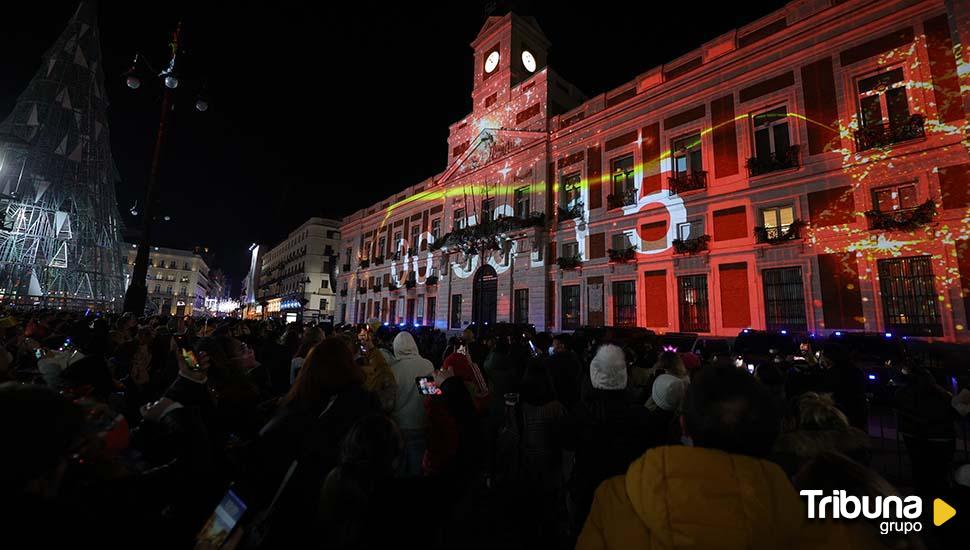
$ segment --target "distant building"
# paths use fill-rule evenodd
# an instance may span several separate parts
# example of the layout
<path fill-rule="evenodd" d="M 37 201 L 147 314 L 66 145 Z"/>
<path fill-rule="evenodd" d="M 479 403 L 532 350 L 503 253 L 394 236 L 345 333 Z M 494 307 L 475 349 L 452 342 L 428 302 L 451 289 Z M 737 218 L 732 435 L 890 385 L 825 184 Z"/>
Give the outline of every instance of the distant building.
<path fill-rule="evenodd" d="M 209 268 L 204 259 L 194 251 L 157 247 L 153 247 L 150 253 L 148 276 L 146 280 L 149 307 L 154 313 L 180 316 L 185 315 L 203 315 L 206 297 L 210 294 Z M 126 259 L 125 286 L 129 284 L 137 253 L 137 244 L 127 244 Z"/>
<path fill-rule="evenodd" d="M 254 284 L 255 299 L 261 307 L 262 317 L 275 317 L 293 320 L 333 320 L 335 297 L 333 273 L 336 251 L 340 242 L 339 221 L 316 217 L 308 220 L 289 234 L 286 240 L 267 250 L 260 259 L 258 250 L 254 255 L 254 260 L 259 260 L 259 269 L 250 273 L 249 278 Z M 253 274 L 258 272 L 258 279 L 254 279 Z"/>

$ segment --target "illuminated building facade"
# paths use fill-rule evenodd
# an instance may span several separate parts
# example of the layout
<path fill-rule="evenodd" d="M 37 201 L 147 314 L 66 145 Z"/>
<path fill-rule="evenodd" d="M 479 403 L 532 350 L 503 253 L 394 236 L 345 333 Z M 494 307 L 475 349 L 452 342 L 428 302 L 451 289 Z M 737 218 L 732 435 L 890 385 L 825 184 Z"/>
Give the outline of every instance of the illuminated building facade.
<path fill-rule="evenodd" d="M 474 42 L 473 112 L 450 127 L 447 169 L 343 220 L 337 321 L 361 322 L 370 317 L 459 329 L 475 322 L 531 322 L 540 330 L 568 331 L 583 325 L 640 326 L 657 330 L 734 336 L 744 327 L 827 333 L 837 330 L 874 331 L 966 342 L 970 295 L 970 164 L 967 141 L 970 77 L 967 47 L 970 11 L 966 2 L 900 0 L 797 1 L 745 27 L 731 31 L 606 93 L 587 99 L 546 66 L 547 42 L 533 19 L 513 15 L 490 17 Z"/>
<path fill-rule="evenodd" d="M 280 243 L 262 253 L 260 247 L 252 249 L 250 279 L 254 285 L 256 300 L 263 315 L 267 317 L 279 317 L 290 320 L 332 320 L 335 304 L 333 278 L 333 268 L 337 248 L 340 244 L 340 221 L 315 217 L 305 222 Z"/>
<path fill-rule="evenodd" d="M 166 314 L 179 316 L 204 314 L 206 298 L 210 295 L 209 268 L 205 260 L 197 251 L 174 249 L 162 247 L 153 247 L 150 253 L 148 274 L 146 280 L 148 309 L 154 314 Z M 126 256 L 125 287 L 129 284 L 137 253 L 137 244 L 126 244 Z"/>

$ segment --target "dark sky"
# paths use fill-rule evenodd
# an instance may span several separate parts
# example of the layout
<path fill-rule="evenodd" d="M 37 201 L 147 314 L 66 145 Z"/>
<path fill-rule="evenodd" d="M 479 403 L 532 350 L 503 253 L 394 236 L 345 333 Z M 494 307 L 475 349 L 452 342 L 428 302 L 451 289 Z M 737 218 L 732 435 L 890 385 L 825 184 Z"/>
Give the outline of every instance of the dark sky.
<path fill-rule="evenodd" d="M 445 166 L 447 126 L 471 111 L 472 41 L 484 21 L 484 2 L 416 3 L 352 2 L 342 3 L 235 0 L 144 2 L 101 0 L 100 24 L 114 157 L 123 180 L 117 192 L 123 218 L 136 199 L 142 204 L 158 119 L 158 93 L 147 84 L 135 93 L 125 88 L 122 77 L 135 50 L 163 65 L 169 36 L 178 20 L 184 21 L 185 67 L 207 83 L 211 107 L 204 115 L 193 112 L 194 94 L 187 84 L 181 86 L 162 171 L 162 213 L 173 217 L 160 233 L 159 244 L 174 247 L 209 246 L 214 267 L 223 267 L 237 284 L 247 270 L 247 247 L 252 241 L 275 243 L 310 216 L 342 216 L 436 173 Z M 515 2 L 516 12 L 535 16 L 551 42 L 550 65 L 590 96 L 606 91 L 733 28 L 746 24 L 784 5 L 782 1 L 706 4 L 602 2 Z M 22 2 L 4 8 L 0 28 L 0 114 L 5 116 L 76 8 L 76 1 Z M 498 12 L 507 11 L 508 4 L 499 3 Z"/>

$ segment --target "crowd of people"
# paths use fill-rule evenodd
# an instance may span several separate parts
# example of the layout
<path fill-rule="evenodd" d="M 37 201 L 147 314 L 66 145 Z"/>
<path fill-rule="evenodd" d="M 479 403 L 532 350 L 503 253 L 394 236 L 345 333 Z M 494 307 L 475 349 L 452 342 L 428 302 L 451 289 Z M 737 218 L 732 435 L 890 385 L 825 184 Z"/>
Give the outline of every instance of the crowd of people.
<path fill-rule="evenodd" d="M 8 538 L 45 546 L 60 543 L 108 547 L 291 548 L 313 544 L 328 548 L 420 547 L 425 548 L 495 547 L 583 548 L 921 548 L 946 543 L 953 534 L 881 534 L 878 519 L 808 520 L 800 489 L 844 490 L 858 496 L 892 496 L 897 490 L 872 468 L 865 385 L 848 349 L 828 343 L 803 363 L 771 362 L 748 372 L 728 356 L 704 357 L 665 349 L 648 340 L 623 341 L 606 335 L 465 332 L 449 337 L 440 330 L 391 328 L 375 320 L 354 326 L 227 320 L 9 311 L 0 318 L 0 439 L 0 500 Z M 911 363 L 901 370 L 895 403 L 916 493 L 965 503 L 970 486 L 970 466 L 955 464 L 955 421 L 970 410 L 970 390 L 951 396 L 927 369 Z"/>

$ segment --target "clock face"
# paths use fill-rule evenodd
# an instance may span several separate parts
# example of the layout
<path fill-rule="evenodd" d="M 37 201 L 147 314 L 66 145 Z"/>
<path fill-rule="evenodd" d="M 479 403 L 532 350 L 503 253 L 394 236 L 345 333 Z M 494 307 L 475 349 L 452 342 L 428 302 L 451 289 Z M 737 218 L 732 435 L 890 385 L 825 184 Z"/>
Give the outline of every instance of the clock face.
<path fill-rule="evenodd" d="M 487 57 L 485 61 L 484 68 L 486 73 L 490 73 L 494 71 L 498 65 L 500 57 L 499 51 L 492 51 Z"/>
<path fill-rule="evenodd" d="M 526 50 L 522 52 L 522 61 L 523 65 L 528 72 L 534 72 L 536 69 L 536 60 L 532 53 Z"/>

